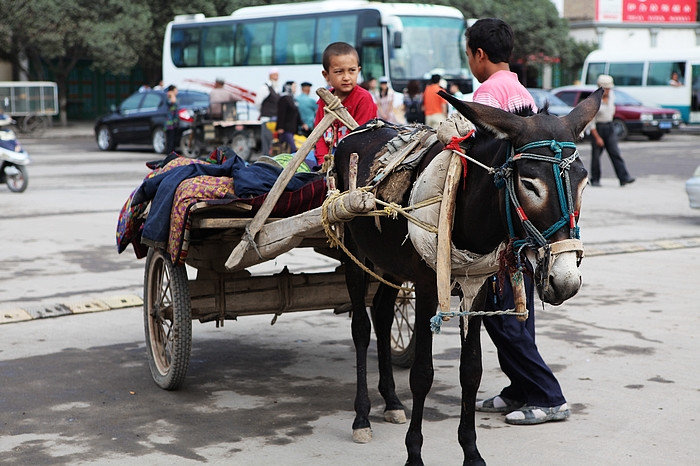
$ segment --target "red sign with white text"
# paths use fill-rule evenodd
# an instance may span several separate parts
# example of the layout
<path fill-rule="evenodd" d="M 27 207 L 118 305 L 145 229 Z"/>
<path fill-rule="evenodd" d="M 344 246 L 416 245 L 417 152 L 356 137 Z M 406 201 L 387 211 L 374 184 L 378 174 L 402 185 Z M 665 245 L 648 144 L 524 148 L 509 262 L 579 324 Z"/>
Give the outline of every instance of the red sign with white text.
<path fill-rule="evenodd" d="M 675 23 L 696 22 L 697 5 L 696 0 L 623 0 L 622 5 L 622 22 L 644 22 L 667 23 Z"/>

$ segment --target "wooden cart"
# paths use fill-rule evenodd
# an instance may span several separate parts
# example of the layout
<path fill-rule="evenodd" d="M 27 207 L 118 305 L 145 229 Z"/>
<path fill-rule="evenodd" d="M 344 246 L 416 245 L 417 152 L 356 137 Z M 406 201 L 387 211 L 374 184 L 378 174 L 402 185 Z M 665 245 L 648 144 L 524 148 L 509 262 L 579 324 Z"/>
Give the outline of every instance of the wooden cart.
<path fill-rule="evenodd" d="M 144 321 L 150 369 L 155 382 L 163 389 L 174 390 L 183 383 L 189 364 L 193 320 L 222 323 L 243 316 L 267 314 L 277 316 L 288 312 L 337 309 L 348 305 L 349 299 L 342 265 L 330 272 L 316 273 L 291 273 L 286 270 L 272 275 L 253 275 L 247 269 L 296 248 L 305 248 L 338 260 L 341 252 L 329 247 L 321 220 L 322 206 L 291 217 L 277 219 L 269 218 L 269 214 L 295 169 L 293 160 L 282 173 L 255 217 L 245 214 L 252 208 L 244 203 L 235 203 L 224 206 L 199 203 L 190 209 L 191 225 L 186 263 L 197 270 L 196 279 L 189 279 L 184 265 L 175 266 L 166 251 L 150 248 L 146 260 L 144 282 Z M 407 367 L 413 359 L 414 298 L 412 293 L 400 292 L 395 308 L 395 319 L 392 331 L 392 351 L 395 364 Z M 324 131 L 321 123 L 297 154 L 297 158 L 304 160 L 304 150 Z M 371 282 L 368 292 L 368 304 L 377 288 L 377 282 Z M 327 99 L 323 89 L 318 94 Z M 341 107 L 337 113 L 342 114 L 345 109 Z M 252 246 L 250 238 L 256 238 Z"/>

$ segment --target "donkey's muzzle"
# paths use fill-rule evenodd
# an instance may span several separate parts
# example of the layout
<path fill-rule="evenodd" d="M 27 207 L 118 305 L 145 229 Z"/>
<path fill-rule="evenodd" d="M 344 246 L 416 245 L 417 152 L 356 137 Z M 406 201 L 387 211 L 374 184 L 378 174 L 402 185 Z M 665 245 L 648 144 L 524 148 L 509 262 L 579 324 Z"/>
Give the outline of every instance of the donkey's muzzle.
<path fill-rule="evenodd" d="M 538 249 L 536 255 L 535 282 L 540 299 L 552 305 L 558 305 L 575 295 L 579 291 L 582 282 L 579 267 L 583 254 L 583 243 L 577 239 L 568 239 L 546 245 Z"/>

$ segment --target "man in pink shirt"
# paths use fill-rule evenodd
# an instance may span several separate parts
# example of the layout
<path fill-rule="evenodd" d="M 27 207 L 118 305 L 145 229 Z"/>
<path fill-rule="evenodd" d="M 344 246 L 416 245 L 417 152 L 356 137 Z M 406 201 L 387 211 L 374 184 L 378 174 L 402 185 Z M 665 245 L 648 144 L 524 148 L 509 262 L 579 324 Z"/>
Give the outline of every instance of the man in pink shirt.
<path fill-rule="evenodd" d="M 473 32 L 469 36 L 470 40 L 467 47 L 467 53 L 470 67 L 475 78 L 482 84 L 474 93 L 473 101 L 512 112 L 518 109 L 530 106 L 535 113 L 537 108 L 533 98 L 526 89 L 519 81 L 517 74 L 510 71 L 509 61 L 512 50 L 512 45 L 506 51 L 507 45 L 498 42 L 507 41 L 508 31 L 510 31 L 510 43 L 512 44 L 512 31 L 506 23 L 495 19 L 486 19 L 478 21 L 469 29 Z M 474 35 L 474 27 L 478 29 L 484 29 L 489 39 L 479 44 L 473 44 L 482 34 Z"/>
<path fill-rule="evenodd" d="M 488 316 L 483 319 L 484 325 L 496 348 L 501 368 L 510 381 L 510 385 L 504 388 L 499 394 L 476 402 L 476 411 L 496 412 L 506 414 L 505 421 L 510 424 L 522 425 L 564 420 L 569 416 L 570 412 L 557 379 L 542 358 L 535 343 L 534 300 L 534 287 L 529 274 L 524 275 L 529 316 L 525 322 L 521 322 L 513 315 Z M 470 67 L 475 78 L 483 84 L 474 92 L 473 101 L 512 112 L 529 106 L 535 112 L 536 106 L 531 95 L 519 81 L 517 75 L 510 71 L 509 62 L 513 47 L 513 31 L 507 24 L 498 19 L 484 19 L 478 21 L 467 30 L 467 53 Z M 502 310 L 515 308 L 511 280 L 499 283 L 497 274 L 487 280 L 487 310 Z"/>

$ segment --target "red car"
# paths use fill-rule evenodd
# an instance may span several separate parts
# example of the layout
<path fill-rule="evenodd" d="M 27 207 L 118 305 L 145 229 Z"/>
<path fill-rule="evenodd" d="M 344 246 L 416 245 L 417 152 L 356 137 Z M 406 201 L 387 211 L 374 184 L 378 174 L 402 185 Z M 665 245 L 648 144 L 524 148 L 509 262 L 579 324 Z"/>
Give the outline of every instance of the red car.
<path fill-rule="evenodd" d="M 652 106 L 646 106 L 622 90 L 614 88 L 616 109 L 613 123 L 620 139 L 625 139 L 632 134 L 641 134 L 646 136 L 651 140 L 658 140 L 673 128 L 678 128 L 682 120 L 680 112 L 676 110 Z M 594 86 L 563 86 L 550 91 L 569 105 L 575 106 L 598 88 Z"/>

